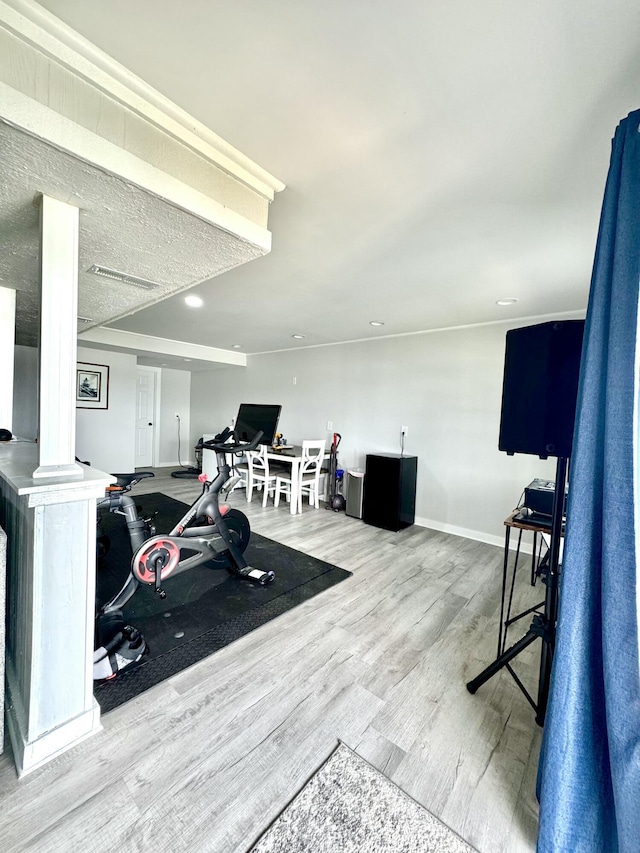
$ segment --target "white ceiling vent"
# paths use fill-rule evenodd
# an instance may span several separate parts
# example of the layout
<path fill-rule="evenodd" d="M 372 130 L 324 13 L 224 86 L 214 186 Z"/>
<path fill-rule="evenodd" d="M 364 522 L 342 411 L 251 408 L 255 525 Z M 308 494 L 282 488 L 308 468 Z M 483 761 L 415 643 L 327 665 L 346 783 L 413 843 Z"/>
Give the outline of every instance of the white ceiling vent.
<path fill-rule="evenodd" d="M 153 290 L 162 286 L 157 283 L 147 280 L 121 272 L 113 270 L 94 264 L 86 271 L 111 280 L 120 282 L 146 290 Z"/>

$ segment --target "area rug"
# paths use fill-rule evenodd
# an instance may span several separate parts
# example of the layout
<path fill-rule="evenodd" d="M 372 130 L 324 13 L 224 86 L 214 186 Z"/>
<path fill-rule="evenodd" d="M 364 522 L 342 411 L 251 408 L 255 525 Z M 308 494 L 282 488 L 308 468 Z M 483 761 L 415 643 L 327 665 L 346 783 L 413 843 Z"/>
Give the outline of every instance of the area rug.
<path fill-rule="evenodd" d="M 342 743 L 251 849 L 250 853 L 345 853 L 471 853 L 474 849 L 382 774 Z"/>
<path fill-rule="evenodd" d="M 264 587 L 206 564 L 169 579 L 165 582 L 166 599 L 160 599 L 152 587 L 142 585 L 123 609 L 125 620 L 143 633 L 150 650 L 140 663 L 121 673 L 113 680 L 94 684 L 94 694 L 103 712 L 111 710 L 285 612 L 350 576 L 350 572 L 273 541 L 253 532 L 245 554 L 248 563 L 257 568 L 274 571 L 277 577 L 271 585 Z M 104 561 L 100 561 L 97 576 L 97 609 L 117 593 L 128 576 L 132 555 L 126 527 L 121 516 L 105 512 L 101 525 L 111 541 L 111 547 Z M 153 521 L 159 533 L 169 531 L 185 513 L 186 504 L 156 493 L 139 497 L 141 513 L 157 513 Z"/>

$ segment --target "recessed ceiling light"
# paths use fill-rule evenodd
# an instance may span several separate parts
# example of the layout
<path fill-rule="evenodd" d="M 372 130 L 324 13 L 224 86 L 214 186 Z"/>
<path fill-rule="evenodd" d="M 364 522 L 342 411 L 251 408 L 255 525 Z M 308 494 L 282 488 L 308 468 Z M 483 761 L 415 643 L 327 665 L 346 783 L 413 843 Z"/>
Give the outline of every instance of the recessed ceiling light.
<path fill-rule="evenodd" d="M 190 362 L 193 360 L 189 358 L 184 358 L 184 361 L 186 362 Z"/>
<path fill-rule="evenodd" d="M 505 299 L 500 299 L 496 301 L 496 305 L 501 306 L 508 306 L 514 304 L 518 302 L 518 298 L 503 298 Z"/>
<path fill-rule="evenodd" d="M 385 325 L 384 322 L 378 321 L 370 321 L 369 325 L 370 324 L 372 326 L 376 326 L 376 327 Z"/>
<path fill-rule="evenodd" d="M 195 308 L 203 306 L 203 299 L 196 295 L 189 295 L 185 297 L 185 302 L 189 307 L 193 307 Z"/>
<path fill-rule="evenodd" d="M 234 344 L 233 343 L 232 348 L 236 349 L 240 349 L 242 345 L 238 344 Z"/>
<path fill-rule="evenodd" d="M 304 339 L 306 336 L 302 334 L 292 334 L 291 338 L 292 337 L 294 339 Z"/>

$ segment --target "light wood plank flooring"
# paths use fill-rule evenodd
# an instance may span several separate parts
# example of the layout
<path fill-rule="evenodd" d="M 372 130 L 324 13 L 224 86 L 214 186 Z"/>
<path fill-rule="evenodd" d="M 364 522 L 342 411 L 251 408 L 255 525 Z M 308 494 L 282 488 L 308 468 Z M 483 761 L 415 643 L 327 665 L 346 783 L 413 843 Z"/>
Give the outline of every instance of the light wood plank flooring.
<path fill-rule="evenodd" d="M 483 853 L 534 851 L 537 817 L 534 787 L 541 733 L 532 710 L 509 675 L 502 671 L 471 697 L 464 685 L 493 659 L 496 651 L 502 552 L 496 547 L 416 527 L 396 534 L 376 529 L 345 515 L 306 507 L 302 516 L 290 517 L 287 506 L 261 508 L 259 494 L 247 505 L 243 491 L 234 492 L 229 503 L 247 511 L 254 531 L 352 571 L 353 577 L 283 615 L 198 664 L 103 717 L 104 731 L 18 782 L 9 752 L 0 759 L 0 849 L 9 851 L 123 851 L 244 853 L 342 740 Z M 136 486 L 135 494 L 157 491 L 190 502 L 200 490 L 196 481 L 171 479 L 163 468 L 155 479 Z M 537 643 L 518 658 L 516 668 L 533 692 L 536 686 L 539 647 Z M 541 596 L 527 585 L 527 567 L 523 567 L 517 595 L 526 606 Z"/>

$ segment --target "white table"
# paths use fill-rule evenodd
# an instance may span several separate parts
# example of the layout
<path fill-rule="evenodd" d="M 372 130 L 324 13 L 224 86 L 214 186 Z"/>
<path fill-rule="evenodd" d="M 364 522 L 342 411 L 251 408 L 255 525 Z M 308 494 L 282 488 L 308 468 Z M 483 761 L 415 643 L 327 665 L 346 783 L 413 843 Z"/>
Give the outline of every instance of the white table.
<path fill-rule="evenodd" d="M 297 494 L 299 473 L 300 467 L 302 460 L 302 446 L 294 446 L 285 448 L 278 450 L 270 448 L 267 453 L 267 458 L 271 461 L 285 462 L 291 465 L 292 494 Z M 203 454 L 202 468 L 210 480 L 216 476 L 217 472 L 215 451 L 205 448 Z M 290 504 L 290 511 L 292 515 L 297 513 L 297 503 L 291 499 Z M 214 435 L 203 435 L 203 440 L 206 441 L 215 437 Z M 329 460 L 330 456 L 329 451 L 325 451 L 323 461 Z M 230 465 L 232 457 L 229 457 Z"/>
<path fill-rule="evenodd" d="M 290 463 L 291 465 L 291 483 L 290 512 L 292 515 L 297 513 L 297 507 L 298 503 L 292 497 L 298 493 L 298 483 L 300 466 L 302 461 L 302 446 L 292 446 L 278 450 L 271 448 L 268 450 L 266 455 L 269 460 Z M 323 461 L 329 460 L 330 456 L 329 450 L 324 452 Z"/>

